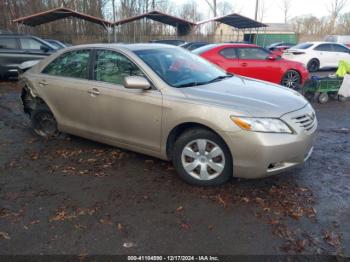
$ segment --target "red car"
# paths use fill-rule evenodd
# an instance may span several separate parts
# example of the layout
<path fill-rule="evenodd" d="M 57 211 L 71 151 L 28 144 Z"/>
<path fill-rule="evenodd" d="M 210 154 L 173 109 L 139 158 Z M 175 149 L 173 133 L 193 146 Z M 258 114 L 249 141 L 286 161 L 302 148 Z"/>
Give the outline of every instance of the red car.
<path fill-rule="evenodd" d="M 309 73 L 303 64 L 296 62 L 282 59 L 274 55 L 265 49 L 256 45 L 248 44 L 211 44 L 195 50 L 193 52 L 224 69 L 228 72 L 244 76 L 262 80 L 286 86 L 294 89 L 304 84 L 309 77 Z"/>

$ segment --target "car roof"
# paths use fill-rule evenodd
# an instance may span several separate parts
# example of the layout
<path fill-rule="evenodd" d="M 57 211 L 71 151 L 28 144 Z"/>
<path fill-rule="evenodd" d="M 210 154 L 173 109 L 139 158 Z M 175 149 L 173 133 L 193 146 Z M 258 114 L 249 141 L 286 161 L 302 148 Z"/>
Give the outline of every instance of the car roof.
<path fill-rule="evenodd" d="M 340 44 L 338 43 L 333 42 L 319 41 L 308 41 L 310 42 L 306 42 L 304 43 L 316 45 L 319 44 Z"/>
<path fill-rule="evenodd" d="M 217 43 L 219 44 L 214 44 L 213 48 L 211 49 L 215 48 L 230 47 L 236 47 L 234 48 L 241 47 L 259 47 L 259 46 L 254 44 L 238 43 Z"/>
<path fill-rule="evenodd" d="M 145 50 L 149 49 L 166 48 L 177 48 L 177 46 L 167 45 L 168 44 L 152 43 L 148 43 L 128 44 L 115 44 L 117 43 L 109 44 L 105 44 L 101 43 L 99 44 L 92 44 L 78 45 L 70 47 L 67 49 L 71 49 L 92 48 L 98 48 L 113 49 L 117 49 L 121 48 L 130 50 L 131 51 Z"/>

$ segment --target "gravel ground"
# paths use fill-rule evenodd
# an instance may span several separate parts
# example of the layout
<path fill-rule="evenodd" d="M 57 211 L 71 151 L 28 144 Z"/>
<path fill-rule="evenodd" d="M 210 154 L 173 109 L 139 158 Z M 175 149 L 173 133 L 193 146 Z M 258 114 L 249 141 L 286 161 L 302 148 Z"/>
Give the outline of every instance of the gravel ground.
<path fill-rule="evenodd" d="M 219 188 L 206 189 L 189 186 L 179 179 L 171 164 L 142 155 L 71 136 L 50 140 L 41 139 L 34 134 L 27 118 L 22 111 L 17 82 L 0 82 L 0 254 L 72 254 L 76 255 L 107 254 L 237 254 L 243 255 L 314 254 L 350 255 L 350 135 L 350 102 L 341 103 L 333 101 L 323 105 L 315 104 L 319 125 L 314 154 L 304 166 L 285 174 L 261 180 L 250 180 L 234 179 L 228 184 Z"/>

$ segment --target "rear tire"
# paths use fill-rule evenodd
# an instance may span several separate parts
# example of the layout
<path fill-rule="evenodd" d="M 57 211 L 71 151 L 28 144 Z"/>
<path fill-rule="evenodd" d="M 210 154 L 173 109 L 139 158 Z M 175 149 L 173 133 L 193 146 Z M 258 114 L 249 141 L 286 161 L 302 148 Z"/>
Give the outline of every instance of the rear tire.
<path fill-rule="evenodd" d="M 40 106 L 31 112 L 31 118 L 32 126 L 36 134 L 42 137 L 49 138 L 54 137 L 58 137 L 59 133 L 56 120 L 49 108 L 45 106 Z"/>
<path fill-rule="evenodd" d="M 310 91 L 306 92 L 305 91 L 304 95 L 307 100 L 312 101 L 313 101 L 314 97 L 315 97 L 315 93 L 313 92 L 308 92 Z"/>
<path fill-rule="evenodd" d="M 312 59 L 308 62 L 307 67 L 308 71 L 311 72 L 317 72 L 319 70 L 320 66 L 320 61 L 318 59 L 314 58 L 315 59 Z"/>
<path fill-rule="evenodd" d="M 339 94 L 337 98 L 339 102 L 343 102 L 347 101 L 347 98 L 341 95 L 340 96 Z"/>
<path fill-rule="evenodd" d="M 233 177 L 232 164 L 232 156 L 225 142 L 216 134 L 208 130 L 200 128 L 187 130 L 176 140 L 174 148 L 173 161 L 174 166 L 180 177 L 188 183 L 193 185 L 209 187 L 210 186 L 219 186 L 229 181 Z"/>

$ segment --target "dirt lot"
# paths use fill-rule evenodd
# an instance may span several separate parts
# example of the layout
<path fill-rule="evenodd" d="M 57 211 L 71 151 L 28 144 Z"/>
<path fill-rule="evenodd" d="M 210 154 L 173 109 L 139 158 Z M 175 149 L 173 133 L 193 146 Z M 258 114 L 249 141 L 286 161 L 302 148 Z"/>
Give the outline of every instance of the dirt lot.
<path fill-rule="evenodd" d="M 48 141 L 37 137 L 32 131 L 27 117 L 22 113 L 17 82 L 1 82 L 0 87 L 0 254 L 228 254 L 325 254 L 350 255 L 350 107 L 350 102 L 342 103 L 332 101 L 324 105 L 315 104 L 319 121 L 319 127 L 314 154 L 304 166 L 288 173 L 267 179 L 250 181 L 234 179 L 227 185 L 219 188 L 205 189 L 189 186 L 179 179 L 170 163 L 155 159 L 72 136 Z"/>

